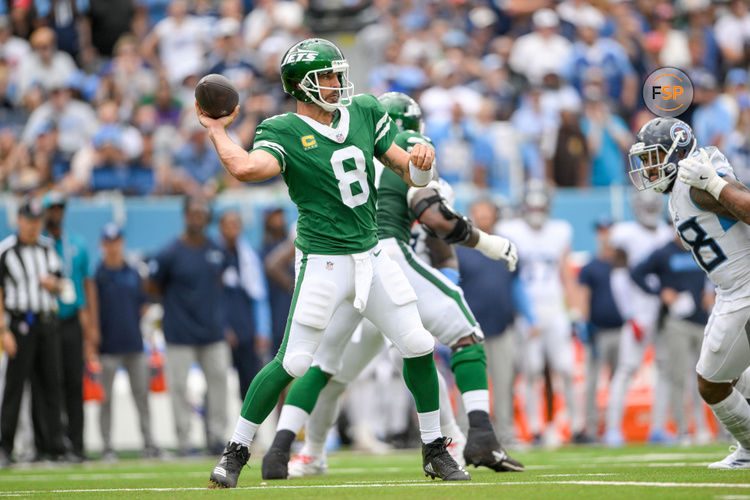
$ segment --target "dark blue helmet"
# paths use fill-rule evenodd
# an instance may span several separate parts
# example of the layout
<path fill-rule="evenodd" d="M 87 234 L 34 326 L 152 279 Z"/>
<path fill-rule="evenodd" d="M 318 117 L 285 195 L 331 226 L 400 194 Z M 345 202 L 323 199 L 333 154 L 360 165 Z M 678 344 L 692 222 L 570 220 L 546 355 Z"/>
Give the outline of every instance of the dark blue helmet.
<path fill-rule="evenodd" d="M 678 161 L 688 156 L 696 148 L 696 139 L 689 125 L 681 120 L 674 118 L 657 117 L 646 123 L 639 131 L 636 137 L 636 141 L 630 149 L 629 154 L 630 168 L 629 172 L 630 180 L 638 190 L 652 189 L 657 192 L 668 192 L 671 188 L 677 173 Z"/>

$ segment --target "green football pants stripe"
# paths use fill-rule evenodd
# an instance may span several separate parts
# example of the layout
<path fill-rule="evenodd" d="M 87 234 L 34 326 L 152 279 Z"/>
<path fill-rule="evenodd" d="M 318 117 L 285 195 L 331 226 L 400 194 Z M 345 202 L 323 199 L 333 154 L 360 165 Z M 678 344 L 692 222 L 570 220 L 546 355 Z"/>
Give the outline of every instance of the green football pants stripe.
<path fill-rule="evenodd" d="M 306 268 L 308 260 L 308 254 L 303 253 L 299 275 L 297 280 L 292 299 L 285 329 L 283 340 L 276 357 L 279 361 L 283 363 L 283 357 L 285 353 L 292 321 L 302 283 L 304 278 Z"/>
<path fill-rule="evenodd" d="M 456 302 L 467 320 L 473 326 L 477 326 L 476 321 L 462 297 L 458 291 L 448 286 L 431 272 L 416 261 L 403 242 L 397 241 L 408 263 L 413 269 L 436 287 L 447 296 Z"/>

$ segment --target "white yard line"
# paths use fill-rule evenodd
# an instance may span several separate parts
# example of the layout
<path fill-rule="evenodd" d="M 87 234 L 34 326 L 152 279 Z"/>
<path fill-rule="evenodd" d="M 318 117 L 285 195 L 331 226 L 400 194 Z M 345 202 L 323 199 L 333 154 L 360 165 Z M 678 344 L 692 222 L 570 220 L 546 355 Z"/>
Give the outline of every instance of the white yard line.
<path fill-rule="evenodd" d="M 305 489 L 345 489 L 395 487 L 444 487 L 459 486 L 463 487 L 490 486 L 496 487 L 509 486 L 549 485 L 617 486 L 671 488 L 731 488 L 750 489 L 750 484 L 738 483 L 687 483 L 665 482 L 612 481 L 574 480 L 572 481 L 521 481 L 496 483 L 478 482 L 422 482 L 418 483 L 410 482 L 381 482 L 365 484 L 309 485 L 290 485 L 241 487 L 236 489 L 249 491 L 280 489 L 284 490 Z M 136 492 L 163 492 L 202 491 L 207 488 L 188 487 L 184 488 L 110 488 L 34 490 L 0 492 L 0 497 L 19 496 L 41 494 L 70 494 L 93 493 Z"/>

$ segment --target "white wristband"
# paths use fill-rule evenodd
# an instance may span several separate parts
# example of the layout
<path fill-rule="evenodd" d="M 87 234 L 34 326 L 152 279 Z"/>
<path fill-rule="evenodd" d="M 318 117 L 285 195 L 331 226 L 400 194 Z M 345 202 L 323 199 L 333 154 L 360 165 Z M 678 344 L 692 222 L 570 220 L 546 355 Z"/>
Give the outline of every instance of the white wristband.
<path fill-rule="evenodd" d="M 415 167 L 410 160 L 409 165 L 410 178 L 412 182 L 415 186 L 422 187 L 426 186 L 432 178 L 433 172 L 431 167 L 429 170 L 421 170 Z"/>
<path fill-rule="evenodd" d="M 717 174 L 710 179 L 706 185 L 706 191 L 710 193 L 717 201 L 722 190 L 728 183 Z"/>

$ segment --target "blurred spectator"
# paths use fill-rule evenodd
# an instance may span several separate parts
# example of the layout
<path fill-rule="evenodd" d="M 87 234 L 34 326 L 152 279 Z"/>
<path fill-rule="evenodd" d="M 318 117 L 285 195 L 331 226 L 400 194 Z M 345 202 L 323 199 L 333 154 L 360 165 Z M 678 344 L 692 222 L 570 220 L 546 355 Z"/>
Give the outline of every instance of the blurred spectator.
<path fill-rule="evenodd" d="M 602 71 L 606 82 L 606 92 L 612 102 L 616 102 L 622 109 L 629 110 L 634 106 L 638 93 L 637 85 L 638 81 L 633 68 L 624 49 L 617 41 L 607 37 L 602 37 L 598 34 L 604 26 L 605 20 L 603 15 L 596 9 L 591 6 L 581 12 L 577 20 L 577 27 L 578 40 L 573 44 L 571 57 L 566 66 L 565 75 L 569 82 L 582 92 L 586 70 L 591 67 L 596 67 Z"/>
<path fill-rule="evenodd" d="M 189 432 L 192 410 L 187 398 L 187 376 L 191 365 L 197 361 L 207 381 L 205 404 L 206 444 L 211 453 L 218 454 L 224 447 L 226 427 L 227 393 L 227 372 L 230 367 L 228 346 L 224 338 L 224 318 L 221 277 L 226 268 L 226 261 L 223 250 L 205 234 L 211 218 L 211 207 L 204 199 L 186 197 L 184 205 L 185 229 L 181 236 L 161 250 L 150 263 L 149 289 L 162 296 L 164 310 L 163 329 L 167 344 L 165 366 L 175 422 L 179 454 L 185 457 L 190 451 Z"/>
<path fill-rule="evenodd" d="M 51 82 L 64 82 L 77 70 L 72 58 L 68 53 L 58 50 L 55 32 L 50 27 L 42 27 L 35 30 L 30 37 L 32 52 L 20 62 L 15 78 L 18 89 L 16 96 L 16 102 L 20 102 L 34 84 L 47 86 Z"/>
<path fill-rule="evenodd" d="M 723 149 L 724 142 L 732 131 L 733 123 L 731 110 L 726 105 L 726 101 L 719 97 L 717 79 L 705 70 L 697 70 L 690 75 L 694 88 L 694 102 L 695 110 L 692 117 L 692 125 L 694 132 L 699 140 L 698 147 L 713 146 Z"/>
<path fill-rule="evenodd" d="M 454 102 L 451 114 L 444 120 L 437 117 L 435 119 L 426 121 L 426 133 L 434 143 L 436 151 L 436 156 L 440 162 L 440 177 L 450 184 L 473 181 L 474 159 L 472 153 L 471 138 L 471 131 L 469 127 L 469 122 L 465 117 L 463 108 L 459 102 Z"/>
<path fill-rule="evenodd" d="M 469 248 L 455 246 L 461 272 L 461 284 L 466 300 L 485 334 L 485 347 L 487 355 L 487 366 L 493 389 L 493 414 L 494 426 L 501 442 L 507 446 L 515 441 L 513 391 L 514 374 L 515 336 L 512 327 L 515 315 L 518 311 L 524 315 L 529 325 L 534 326 L 534 320 L 525 290 L 516 273 L 510 273 L 500 261 L 492 260 Z M 471 208 L 471 219 L 478 228 L 492 235 L 497 219 L 497 208 L 493 203 L 483 200 L 473 204 Z"/>
<path fill-rule="evenodd" d="M 714 31 L 723 58 L 729 66 L 733 66 L 740 65 L 746 62 L 747 58 L 746 49 L 747 45 L 750 41 L 750 13 L 744 0 L 732 0 L 729 4 L 729 10 L 725 11 L 716 21 Z"/>
<path fill-rule="evenodd" d="M 57 37 L 59 48 L 75 58 L 84 59 L 91 56 L 91 29 L 90 20 L 88 16 L 89 0 L 35 0 L 36 15 L 42 23 L 52 27 Z M 87 53 L 83 58 L 78 56 Z"/>
<path fill-rule="evenodd" d="M 633 138 L 624 121 L 611 111 L 603 95 L 592 91 L 585 98 L 584 111 L 581 123 L 581 128 L 587 139 L 588 154 L 591 159 L 590 176 L 590 186 L 606 186 L 614 184 L 624 184 L 626 168 L 624 158 L 625 152 L 630 148 Z"/>
<path fill-rule="evenodd" d="M 391 91 L 403 92 L 408 94 L 424 86 L 427 82 L 427 77 L 422 69 L 404 56 L 404 51 L 400 43 L 394 42 L 386 46 L 384 53 L 386 59 L 382 63 L 371 66 L 368 78 L 368 83 L 372 92 L 376 95 Z"/>
<path fill-rule="evenodd" d="M 691 53 L 692 67 L 704 67 L 715 76 L 720 74 L 722 58 L 717 39 L 714 33 L 712 7 L 710 0 L 697 0 L 689 3 L 692 5 L 687 6 L 689 27 L 688 32 L 688 43 Z"/>
<path fill-rule="evenodd" d="M 127 33 L 121 36 L 114 45 L 114 57 L 104 65 L 101 71 L 101 82 L 97 94 L 98 100 L 112 99 L 116 101 L 119 105 L 118 115 L 122 118 L 131 116 L 138 103 L 146 96 L 152 95 L 156 92 L 158 79 L 156 73 L 149 67 L 138 52 L 138 40 L 131 34 Z"/>
<path fill-rule="evenodd" d="M 677 29 L 674 25 L 674 19 L 675 17 L 674 8 L 670 3 L 662 2 L 655 6 L 654 10 L 655 22 L 654 29 L 649 34 L 654 44 L 654 48 L 658 51 L 658 63 L 662 66 L 685 68 L 689 67 L 691 61 L 687 34 L 683 30 Z"/>
<path fill-rule="evenodd" d="M 560 187 L 581 187 L 589 185 L 590 173 L 590 161 L 586 139 L 580 125 L 580 101 L 567 99 L 560 103 L 560 125 L 557 131 L 552 157 L 547 161 L 547 179 L 554 185 Z"/>
<path fill-rule="evenodd" d="M 13 35 L 10 22 L 10 18 L 6 15 L 0 15 L 0 59 L 5 61 L 10 71 L 15 75 L 19 69 L 22 61 L 30 55 L 31 51 L 30 44 L 24 39 Z"/>
<path fill-rule="evenodd" d="M 549 150 L 554 133 L 558 126 L 557 110 L 543 107 L 541 102 L 542 90 L 541 86 L 532 86 L 522 98 L 520 105 L 512 115 L 511 121 L 521 140 L 521 154 L 525 172 L 531 178 L 543 178 L 545 170 L 544 158 L 542 150 Z"/>
<path fill-rule="evenodd" d="M 43 123 L 54 123 L 58 130 L 58 146 L 67 159 L 71 159 L 72 155 L 87 145 L 97 126 L 96 116 L 92 108 L 86 103 L 73 98 L 70 86 L 68 81 L 60 80 L 57 76 L 53 76 L 46 84 L 49 94 L 49 100 L 36 109 L 30 116 L 23 133 L 23 141 L 29 147 L 32 143 L 34 134 Z"/>
<path fill-rule="evenodd" d="M 105 398 L 101 406 L 99 423 L 103 442 L 102 458 L 106 460 L 116 459 L 111 439 L 112 399 L 114 378 L 119 368 L 123 367 L 127 372 L 132 393 L 137 410 L 144 447 L 143 457 L 158 457 L 159 452 L 154 443 L 150 425 L 149 392 L 149 367 L 144 348 L 140 325 L 140 319 L 146 303 L 140 276 L 136 270 L 124 260 L 124 238 L 121 230 L 115 223 L 108 223 L 102 228 L 101 241 L 102 259 L 95 274 L 95 279 L 98 297 L 101 338 L 98 348 Z"/>
<path fill-rule="evenodd" d="M 234 18 L 224 18 L 215 23 L 213 30 L 213 49 L 208 56 L 209 73 L 216 73 L 221 74 L 231 80 L 240 93 L 240 99 L 246 98 L 252 89 L 251 86 L 255 77 L 256 71 L 245 56 L 241 39 L 239 35 L 240 23 Z"/>
<path fill-rule="evenodd" d="M 4 322 L 0 337 L 3 352 L 7 359 L 4 376 L 2 405 L 0 413 L 0 469 L 10 466 L 22 397 L 27 381 L 31 383 L 35 406 L 39 411 L 39 421 L 34 433 L 44 433 L 37 439 L 48 443 L 49 458 L 58 458 L 64 454 L 60 415 L 60 341 L 56 317 L 57 307 L 56 296 L 62 288 L 61 264 L 49 241 L 41 238 L 43 208 L 39 199 L 25 199 L 18 210 L 18 231 L 4 239 L 0 245 L 0 295 L 3 301 L 0 310 Z M 35 261 L 38 265 L 27 267 L 22 262 Z"/>
<path fill-rule="evenodd" d="M 70 163 L 58 147 L 58 131 L 53 122 L 43 122 L 38 124 L 38 128 L 33 131 L 33 143 L 30 149 L 22 145 L 18 146 L 12 163 L 8 165 L 8 188 L 12 191 L 18 193 L 29 193 L 49 188 L 55 182 L 63 178 L 69 170 Z"/>
<path fill-rule="evenodd" d="M 106 0 L 89 0 L 90 4 L 91 43 L 100 57 L 108 58 L 113 56 L 116 42 L 131 29 L 131 25 L 136 9 L 136 0 L 120 0 L 113 2 Z"/>
<path fill-rule="evenodd" d="M 191 117 L 187 121 L 183 132 L 185 136 L 183 142 L 174 153 L 173 162 L 175 168 L 173 172 L 174 189 L 179 193 L 194 194 L 201 194 L 208 197 L 212 196 L 218 191 L 220 177 L 225 174 L 220 160 L 213 147 L 211 147 L 207 131 L 199 122 Z"/>
<path fill-rule="evenodd" d="M 578 278 L 579 290 L 578 310 L 584 323 L 576 323 L 578 338 L 586 345 L 586 389 L 585 394 L 586 408 L 585 412 L 586 420 L 585 432 L 587 437 L 593 439 L 598 438 L 600 417 L 597 410 L 597 392 L 602 368 L 606 364 L 609 369 L 609 379 L 614 374 L 617 366 L 620 332 L 624 322 L 613 296 L 611 283 L 613 267 L 616 261 L 616 252 L 610 243 L 609 236 L 613 222 L 607 218 L 600 218 L 596 223 L 596 239 L 597 247 L 595 257 L 581 269 Z"/>
<path fill-rule="evenodd" d="M 156 120 L 157 125 L 169 125 L 173 127 L 178 127 L 182 109 L 180 101 L 175 97 L 168 81 L 164 78 L 160 78 L 154 94 L 146 96 L 142 99 L 142 103 L 153 105 L 157 115 Z"/>
<path fill-rule="evenodd" d="M 476 120 L 470 124 L 470 134 L 472 141 L 472 149 L 474 168 L 474 181 L 479 187 L 490 188 L 493 192 L 501 194 L 508 199 L 512 199 L 521 193 L 516 193 L 514 187 L 522 183 L 524 176 L 523 165 L 521 159 L 520 138 L 507 118 L 501 121 L 495 102 L 490 99 L 485 99 Z"/>
<path fill-rule="evenodd" d="M 571 51 L 571 45 L 569 41 L 557 33 L 559 22 L 557 14 L 551 9 L 543 9 L 535 11 L 532 17 L 533 31 L 520 37 L 515 41 L 510 57 L 509 64 L 512 70 L 525 76 L 530 84 L 540 84 L 544 75 L 551 71 L 561 72 L 565 63 L 569 58 Z"/>
<path fill-rule="evenodd" d="M 233 361 L 238 372 L 240 383 L 240 399 L 244 399 L 251 382 L 268 356 L 271 345 L 271 315 L 263 266 L 258 256 L 241 234 L 242 225 L 239 213 L 233 210 L 227 210 L 222 213 L 220 220 L 221 245 L 225 250 L 227 261 L 223 277 L 223 302 L 225 306 L 227 326 L 225 330 L 225 335 L 232 350 Z"/>
<path fill-rule="evenodd" d="M 61 352 L 63 411 L 66 424 L 66 435 L 69 441 L 71 457 L 73 461 L 79 462 L 85 460 L 83 437 L 84 420 L 83 407 L 83 370 L 84 360 L 96 359 L 95 349 L 99 339 L 98 322 L 98 311 L 95 286 L 91 273 L 86 243 L 82 237 L 63 228 L 66 200 L 63 196 L 53 191 L 46 194 L 43 201 L 45 212 L 45 232 L 54 242 L 54 246 L 62 263 L 62 276 L 71 281 L 74 290 L 71 302 L 59 302 L 59 321 L 58 334 L 61 340 Z M 38 410 L 35 408 L 35 429 L 40 420 Z M 48 450 L 49 443 L 44 443 L 44 449 Z"/>
<path fill-rule="evenodd" d="M 157 23 L 144 41 L 143 48 L 153 68 L 162 68 L 170 85 L 178 85 L 188 76 L 201 73 L 204 68 L 206 45 L 208 34 L 207 26 L 199 19 L 188 13 L 188 5 L 186 0 L 172 0 L 169 4 L 168 9 L 169 15 Z"/>
<path fill-rule="evenodd" d="M 265 211 L 264 219 L 263 246 L 261 252 L 268 284 L 269 303 L 271 311 L 272 351 L 277 352 L 283 340 L 289 310 L 291 303 L 295 277 L 294 272 L 294 245 L 287 233 L 287 224 L 283 208 L 276 208 Z"/>
<path fill-rule="evenodd" d="M 731 133 L 727 139 L 724 151 L 738 179 L 746 185 L 750 185 L 750 99 L 743 99 L 740 104 L 740 108 L 737 126 Z"/>

